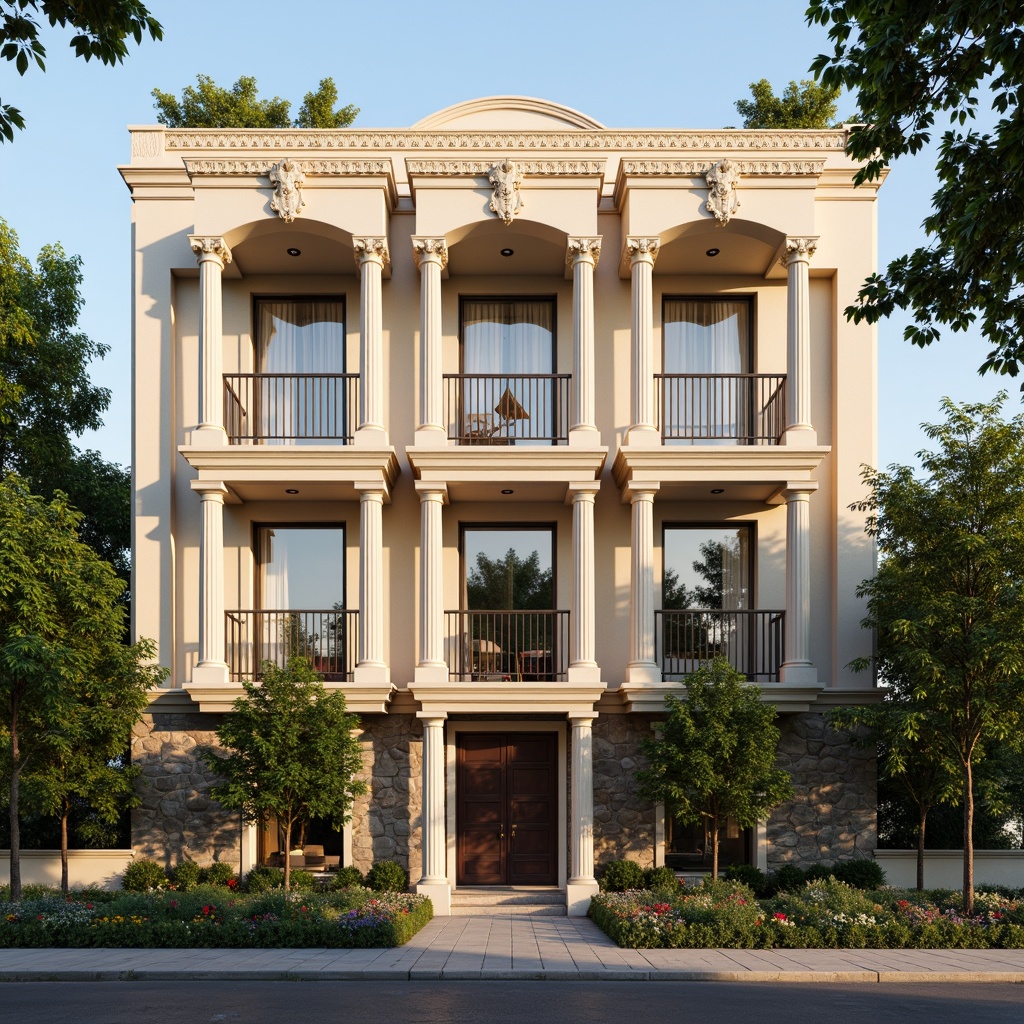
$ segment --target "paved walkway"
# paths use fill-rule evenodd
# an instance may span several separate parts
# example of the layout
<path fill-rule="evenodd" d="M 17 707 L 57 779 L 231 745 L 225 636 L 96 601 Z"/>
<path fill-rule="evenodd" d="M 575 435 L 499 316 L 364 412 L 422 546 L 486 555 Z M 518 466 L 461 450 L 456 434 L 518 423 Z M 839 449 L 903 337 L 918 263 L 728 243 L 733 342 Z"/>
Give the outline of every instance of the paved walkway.
<path fill-rule="evenodd" d="M 475 980 L 691 981 L 880 982 L 1024 982 L 1024 950 L 620 950 L 587 918 L 451 917 L 434 919 L 404 947 L 386 950 L 274 950 L 0 949 L 0 981 L 181 980 Z"/>

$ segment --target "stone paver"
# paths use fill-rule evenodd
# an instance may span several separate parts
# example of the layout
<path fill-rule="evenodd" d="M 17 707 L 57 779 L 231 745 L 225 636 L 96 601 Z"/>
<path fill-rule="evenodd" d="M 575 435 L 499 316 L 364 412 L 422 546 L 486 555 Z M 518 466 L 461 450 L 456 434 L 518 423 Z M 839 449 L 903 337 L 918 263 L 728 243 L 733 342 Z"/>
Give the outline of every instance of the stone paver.
<path fill-rule="evenodd" d="M 484 979 L 741 981 L 832 982 L 1024 982 L 1024 950 L 621 950 L 588 919 L 531 917 L 437 917 L 405 946 L 396 949 L 310 950 L 110 950 L 16 949 L 0 950 L 0 981 L 65 980 L 200 980 L 204 979 L 323 980 L 470 980 Z"/>

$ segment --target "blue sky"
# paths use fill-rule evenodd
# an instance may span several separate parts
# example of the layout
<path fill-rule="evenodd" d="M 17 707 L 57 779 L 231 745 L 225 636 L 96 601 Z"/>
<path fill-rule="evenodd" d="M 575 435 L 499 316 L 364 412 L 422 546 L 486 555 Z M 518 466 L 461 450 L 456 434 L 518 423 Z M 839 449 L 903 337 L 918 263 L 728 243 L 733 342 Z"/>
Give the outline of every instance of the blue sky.
<path fill-rule="evenodd" d="M 58 241 L 85 261 L 83 329 L 112 350 L 93 370 L 93 379 L 114 391 L 104 429 L 80 442 L 123 464 L 130 461 L 130 199 L 115 167 L 129 158 L 128 124 L 155 123 L 152 88 L 178 93 L 201 72 L 228 86 L 244 73 L 258 77 L 261 95 L 289 98 L 296 113 L 303 95 L 330 74 L 343 102 L 361 107 L 357 127 L 403 127 L 453 103 L 484 95 L 515 94 L 541 97 L 576 108 L 611 127 L 712 128 L 740 124 L 733 102 L 748 95 L 749 83 L 766 76 L 779 92 L 790 79 L 803 78 L 813 57 L 828 48 L 823 30 L 805 25 L 803 0 L 737 0 L 719 9 L 687 0 L 633 0 L 630 4 L 521 1 L 502 6 L 453 6 L 396 0 L 384 6 L 316 0 L 294 5 L 236 0 L 148 0 L 149 9 L 165 26 L 164 41 L 135 47 L 124 65 L 113 69 L 75 59 L 64 35 L 43 27 L 49 70 L 20 77 L 4 62 L 0 97 L 21 108 L 29 128 L 0 149 L 5 191 L 0 211 L 19 234 L 22 251 L 33 258 L 44 243 Z M 955 335 L 923 351 L 902 341 L 903 321 L 892 320 L 880 327 L 879 464 L 912 462 L 925 441 L 918 424 L 939 419 L 939 399 L 982 401 L 1006 386 L 1012 413 L 1019 405 L 1016 382 L 975 373 L 988 348 L 980 336 Z M 879 211 L 880 263 L 919 243 L 935 184 L 933 162 L 928 152 L 896 162 L 881 192 Z M 853 103 L 846 101 L 839 114 L 852 113 Z"/>

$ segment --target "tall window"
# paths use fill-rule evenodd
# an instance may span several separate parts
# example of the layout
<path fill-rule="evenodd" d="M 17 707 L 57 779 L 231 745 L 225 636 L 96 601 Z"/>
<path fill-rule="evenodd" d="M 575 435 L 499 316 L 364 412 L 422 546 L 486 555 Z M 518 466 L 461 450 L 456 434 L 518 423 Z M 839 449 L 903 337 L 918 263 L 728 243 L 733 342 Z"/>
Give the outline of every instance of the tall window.
<path fill-rule="evenodd" d="M 708 374 L 734 374 L 751 372 L 752 352 L 750 301 L 745 299 L 666 298 L 664 302 L 663 367 L 665 373 Z"/>
<path fill-rule="evenodd" d="M 752 606 L 750 525 L 697 526 L 685 525 L 665 526 L 663 545 L 664 562 L 663 585 L 663 609 L 686 609 L 726 610 L 748 609 Z"/>

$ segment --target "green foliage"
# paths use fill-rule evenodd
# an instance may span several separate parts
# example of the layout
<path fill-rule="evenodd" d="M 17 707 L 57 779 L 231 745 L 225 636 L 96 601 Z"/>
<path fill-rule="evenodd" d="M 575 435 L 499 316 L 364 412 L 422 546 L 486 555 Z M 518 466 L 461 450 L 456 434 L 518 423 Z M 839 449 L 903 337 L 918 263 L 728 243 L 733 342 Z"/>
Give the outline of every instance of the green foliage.
<path fill-rule="evenodd" d="M 230 750 L 226 758 L 207 748 L 198 753 L 223 780 L 212 789 L 212 794 L 223 806 L 241 810 L 244 819 L 265 827 L 269 818 L 275 818 L 284 834 L 285 849 L 290 850 L 293 830 L 301 819 L 313 817 L 326 819 L 337 830 L 349 819 L 353 797 L 366 792 L 366 784 L 354 776 L 363 768 L 360 747 L 352 733 L 359 719 L 347 712 L 344 695 L 339 691 L 327 692 L 308 660 L 294 657 L 284 671 L 270 662 L 264 663 L 262 684 L 244 683 L 245 693 L 217 731 L 219 741 Z M 284 885 L 290 887 L 290 864 L 286 857 Z"/>
<path fill-rule="evenodd" d="M 791 81 L 780 97 L 775 95 L 770 82 L 766 78 L 750 84 L 752 100 L 738 100 L 735 104 L 737 110 L 743 118 L 743 127 L 749 129 L 822 129 L 830 127 L 836 118 L 838 97 L 841 90 L 839 86 L 822 86 L 811 80 Z"/>
<path fill-rule="evenodd" d="M 303 869 L 296 869 L 290 873 L 290 885 L 291 889 L 301 892 L 309 892 L 317 888 L 316 879 L 312 873 Z"/>
<path fill-rule="evenodd" d="M 230 882 L 237 877 L 235 872 L 231 865 L 226 862 L 218 861 L 203 869 L 201 880 L 209 885 L 222 886 L 226 886 Z"/>
<path fill-rule="evenodd" d="M 727 880 L 740 882 L 749 887 L 758 899 L 774 894 L 777 890 L 774 884 L 774 877 L 767 875 L 754 865 L 744 864 L 733 864 L 726 867 L 725 876 Z"/>
<path fill-rule="evenodd" d="M 339 97 L 332 77 L 322 79 L 317 90 L 306 94 L 294 125 L 290 116 L 290 102 L 275 96 L 271 99 L 258 99 L 256 77 L 242 75 L 230 89 L 218 86 L 209 75 L 198 74 L 196 86 L 185 86 L 180 101 L 171 93 L 153 89 L 158 122 L 173 128 L 250 128 L 263 129 L 297 127 L 304 128 L 342 128 L 351 125 L 360 110 L 352 105 L 334 109 Z"/>
<path fill-rule="evenodd" d="M 830 869 L 832 876 L 838 880 L 856 889 L 867 890 L 874 890 L 879 889 L 886 884 L 886 877 L 883 869 L 876 861 L 865 858 L 858 858 L 839 862 Z"/>
<path fill-rule="evenodd" d="M 122 888 L 128 892 L 144 892 L 149 890 L 166 888 L 168 880 L 163 868 L 157 862 L 146 859 L 138 859 L 131 862 L 125 870 L 122 876 Z"/>
<path fill-rule="evenodd" d="M 599 882 L 602 891 L 624 891 L 632 889 L 640 889 L 645 887 L 645 877 L 643 868 L 636 862 L 627 859 L 608 862 L 603 868 Z"/>
<path fill-rule="evenodd" d="M 650 890 L 660 892 L 666 891 L 670 892 L 678 889 L 682 884 L 671 867 L 663 866 L 649 868 L 644 871 L 644 887 Z"/>
<path fill-rule="evenodd" d="M 198 886 L 202 878 L 202 870 L 196 862 L 190 859 L 184 859 L 176 866 L 173 872 L 173 882 L 176 889 L 183 891 L 187 891 Z"/>
<path fill-rule="evenodd" d="M 331 880 L 331 890 L 337 890 L 364 886 L 365 882 L 363 874 L 353 866 L 349 865 L 338 869 L 334 874 Z"/>
<path fill-rule="evenodd" d="M 39 16 L 46 19 L 51 27 L 71 28 L 75 32 L 69 44 L 77 56 L 87 61 L 94 58 L 106 65 L 120 64 L 128 53 L 126 41 L 130 35 L 138 45 L 147 33 L 155 40 L 162 39 L 162 27 L 138 0 L 105 0 L 101 3 L 60 0 L 5 0 L 0 14 L 0 57 L 14 63 L 19 75 L 24 75 L 33 64 L 44 71 L 46 50 L 39 38 Z M 24 119 L 19 110 L 8 104 L 0 104 L 0 135 L 12 142 L 14 128 L 24 129 Z"/>
<path fill-rule="evenodd" d="M 263 893 L 276 889 L 284 889 L 284 870 L 266 865 L 258 865 L 248 872 L 245 878 L 244 885 L 246 892 L 253 894 Z"/>
<path fill-rule="evenodd" d="M 473 609 L 488 610 L 517 609 L 522 610 L 553 608 L 552 569 L 540 570 L 540 554 L 537 550 L 524 557 L 517 555 L 515 549 L 510 547 L 503 558 L 491 558 L 481 551 L 477 556 L 477 564 L 468 571 L 466 583 L 468 607 Z"/>
<path fill-rule="evenodd" d="M 774 881 L 777 891 L 792 891 L 803 887 L 806 882 L 806 875 L 797 865 L 784 864 L 773 873 Z"/>
<path fill-rule="evenodd" d="M 409 876 L 407 871 L 397 862 L 389 860 L 375 862 L 366 874 L 365 883 L 370 889 L 380 892 L 403 892 L 409 884 Z"/>
<path fill-rule="evenodd" d="M 670 810 L 685 823 L 706 822 L 712 841 L 712 875 L 717 876 L 719 832 L 730 817 L 742 828 L 750 828 L 793 793 L 788 775 L 774 765 L 779 737 L 774 707 L 760 701 L 759 688 L 745 685 L 744 678 L 722 658 L 709 663 L 686 678 L 686 700 L 670 695 L 666 700 L 668 715 L 660 738 L 644 742 L 644 753 L 650 767 L 636 772 L 643 796 L 651 800 L 663 799 Z"/>
<path fill-rule="evenodd" d="M 987 0 L 932 0 L 810 0 L 808 21 L 828 26 L 833 52 L 816 57 L 811 69 L 825 87 L 847 87 L 856 94 L 862 126 L 851 135 L 848 152 L 866 163 L 857 181 L 876 179 L 885 164 L 903 155 L 917 153 L 936 136 L 939 140 L 936 169 L 939 183 L 925 227 L 927 243 L 891 262 L 883 274 L 872 275 L 861 289 L 858 303 L 846 309 L 847 316 L 873 323 L 901 308 L 911 311 L 914 321 L 904 332 L 905 339 L 923 347 L 939 339 L 942 327 L 962 332 L 976 322 L 993 347 L 980 369 L 1017 376 L 1024 350 L 1024 265 L 1018 257 L 1024 246 L 1024 123 L 1018 105 L 1024 80 L 1024 50 L 1019 5 Z M 992 131 L 980 131 L 972 124 L 984 100 L 997 119 Z"/>

